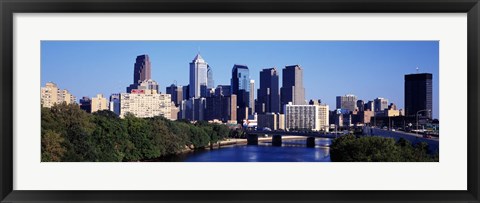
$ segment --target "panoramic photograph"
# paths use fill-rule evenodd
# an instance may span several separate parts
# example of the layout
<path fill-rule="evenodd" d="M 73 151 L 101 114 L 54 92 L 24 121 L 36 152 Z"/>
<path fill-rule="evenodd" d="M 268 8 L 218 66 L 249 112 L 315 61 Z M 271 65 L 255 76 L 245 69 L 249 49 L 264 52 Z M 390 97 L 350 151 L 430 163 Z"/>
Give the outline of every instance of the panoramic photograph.
<path fill-rule="evenodd" d="M 208 41 L 202 40 L 164 41 L 62 41 L 48 40 L 41 43 L 41 162 L 439 162 L 439 41 L 287 41 Z"/>

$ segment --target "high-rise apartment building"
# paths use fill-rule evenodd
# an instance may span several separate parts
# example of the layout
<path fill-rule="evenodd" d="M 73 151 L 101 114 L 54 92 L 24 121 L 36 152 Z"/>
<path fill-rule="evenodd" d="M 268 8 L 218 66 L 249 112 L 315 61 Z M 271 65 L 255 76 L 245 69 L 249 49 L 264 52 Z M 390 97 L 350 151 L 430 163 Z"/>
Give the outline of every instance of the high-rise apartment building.
<path fill-rule="evenodd" d="M 128 93 L 122 93 L 120 101 L 120 117 L 123 118 L 128 112 L 138 117 L 144 118 L 158 116 L 162 116 L 168 119 L 171 119 L 171 104 L 172 106 L 171 96 L 168 94 L 159 94 L 154 90 L 143 90 L 135 89 Z"/>
<path fill-rule="evenodd" d="M 320 111 L 320 105 L 295 105 L 291 102 L 284 106 L 285 118 L 285 129 L 292 131 L 301 130 L 299 131 L 307 130 L 320 131 L 318 130 L 329 128 L 322 125 L 320 121 L 319 115 L 324 115 Z M 328 116 L 326 120 L 328 123 Z M 324 107 L 322 111 L 326 109 Z M 328 111 L 325 113 L 328 115 Z M 325 120 L 325 117 L 322 119 Z"/>
<path fill-rule="evenodd" d="M 303 69 L 298 65 L 292 65 L 290 66 L 286 66 L 283 70 L 282 79 L 281 96 L 281 111 L 283 108 L 283 106 L 291 102 L 295 105 L 305 105 L 305 89 L 303 85 Z"/>
<path fill-rule="evenodd" d="M 357 97 L 354 95 L 348 94 L 344 96 L 337 96 L 336 99 L 336 108 L 339 109 L 347 109 L 350 111 L 355 111 L 355 110 L 357 107 Z"/>
<path fill-rule="evenodd" d="M 63 103 L 70 104 L 76 103 L 76 98 L 67 90 L 63 90 L 59 89 L 57 85 L 55 83 L 51 82 L 47 82 L 45 86 L 46 87 L 41 87 L 41 106 L 49 108 L 57 104 Z"/>
<path fill-rule="evenodd" d="M 416 116 L 417 112 L 420 115 L 431 119 L 432 117 L 432 74 L 428 73 L 421 73 L 419 74 L 411 74 L 405 75 L 405 87 L 404 91 L 405 95 L 404 97 L 405 101 L 405 116 Z"/>
<path fill-rule="evenodd" d="M 319 126 L 320 130 L 327 132 L 329 131 L 329 106 L 325 104 L 318 104 L 318 115 L 317 120 L 318 118 Z"/>
<path fill-rule="evenodd" d="M 329 116 L 330 112 L 329 110 L 329 106 L 325 104 L 322 104 L 320 99 L 316 100 L 311 100 L 309 101 L 309 105 L 314 105 L 318 106 L 318 117 L 320 125 L 320 130 L 327 132 L 329 131 Z"/>
<path fill-rule="evenodd" d="M 279 113 L 280 111 L 280 105 L 279 82 L 279 77 L 278 72 L 276 68 L 270 68 L 268 69 L 263 69 L 260 73 L 260 86 L 258 90 L 257 97 L 256 112 L 259 114 L 268 113 L 266 112 Z"/>
<path fill-rule="evenodd" d="M 97 94 L 95 98 L 94 96 L 91 100 L 91 113 L 92 113 L 103 110 L 107 110 L 108 108 L 107 103 L 107 99 L 101 94 Z"/>
<path fill-rule="evenodd" d="M 193 98 L 206 97 L 207 92 L 208 76 L 208 65 L 206 61 L 202 58 L 200 54 L 197 54 L 190 64 L 190 69 L 189 90 L 189 98 Z M 183 98 L 186 99 L 188 98 Z"/>
<path fill-rule="evenodd" d="M 136 63 L 135 61 L 134 66 L 133 83 L 128 87 L 127 88 L 127 93 L 130 93 L 132 89 L 137 89 L 141 82 L 151 79 L 151 64 L 149 56 L 145 54 L 146 55 L 140 55 L 136 57 Z M 158 92 L 158 88 L 157 86 L 157 90 Z"/>

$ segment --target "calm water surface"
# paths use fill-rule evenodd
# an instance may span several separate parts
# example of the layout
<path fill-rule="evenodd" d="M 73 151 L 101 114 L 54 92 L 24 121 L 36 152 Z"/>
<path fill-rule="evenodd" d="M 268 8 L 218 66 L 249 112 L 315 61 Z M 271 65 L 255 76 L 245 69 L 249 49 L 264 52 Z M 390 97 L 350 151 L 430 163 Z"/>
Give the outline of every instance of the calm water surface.
<path fill-rule="evenodd" d="M 316 148 L 306 148 L 306 139 L 283 140 L 281 147 L 277 146 L 271 146 L 271 142 L 259 143 L 259 146 L 249 145 L 243 145 L 225 146 L 219 149 L 198 151 L 172 157 L 164 158 L 157 161 L 173 161 L 196 162 L 330 162 L 329 146 L 331 143 L 331 139 L 325 138 L 316 138 Z"/>

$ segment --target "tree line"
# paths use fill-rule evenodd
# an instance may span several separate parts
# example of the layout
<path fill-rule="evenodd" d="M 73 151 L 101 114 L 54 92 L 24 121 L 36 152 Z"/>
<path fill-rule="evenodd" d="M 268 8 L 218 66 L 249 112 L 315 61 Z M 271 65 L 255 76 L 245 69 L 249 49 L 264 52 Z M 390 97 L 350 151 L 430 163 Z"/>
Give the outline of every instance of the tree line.
<path fill-rule="evenodd" d="M 187 150 L 204 148 L 230 136 L 238 137 L 243 134 L 237 130 L 232 132 L 227 126 L 220 124 L 211 124 L 207 122 L 199 122 L 192 124 L 187 121 L 171 121 L 163 117 L 143 118 L 138 118 L 131 114 L 127 114 L 122 120 L 116 114 L 108 110 L 100 111 L 90 114 L 80 109 L 78 105 L 65 103 L 56 105 L 50 108 L 42 108 L 41 113 L 41 160 L 45 162 L 59 161 L 66 162 L 106 162 L 139 161 L 175 154 Z"/>
<path fill-rule="evenodd" d="M 397 141 L 392 138 L 387 138 L 376 136 L 365 136 L 345 135 L 332 141 L 330 148 L 330 155 L 331 161 L 338 162 L 438 162 L 439 160 L 438 153 L 429 151 L 428 143 L 421 142 L 414 145 L 409 141 L 401 138 Z"/>

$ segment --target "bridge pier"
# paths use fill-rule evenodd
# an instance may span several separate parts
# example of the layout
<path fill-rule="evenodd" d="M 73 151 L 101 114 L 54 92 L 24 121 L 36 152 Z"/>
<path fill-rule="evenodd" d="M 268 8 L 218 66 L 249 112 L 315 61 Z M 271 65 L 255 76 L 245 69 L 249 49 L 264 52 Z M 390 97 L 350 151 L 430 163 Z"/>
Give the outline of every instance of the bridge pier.
<path fill-rule="evenodd" d="M 314 148 L 315 146 L 315 137 L 308 137 L 306 140 L 306 146 L 309 148 Z"/>
<path fill-rule="evenodd" d="M 282 139 L 281 135 L 273 135 L 272 138 L 272 146 L 281 146 L 282 144 Z"/>
<path fill-rule="evenodd" d="M 247 137 L 247 145 L 258 145 L 258 135 L 256 134 L 248 134 Z"/>

